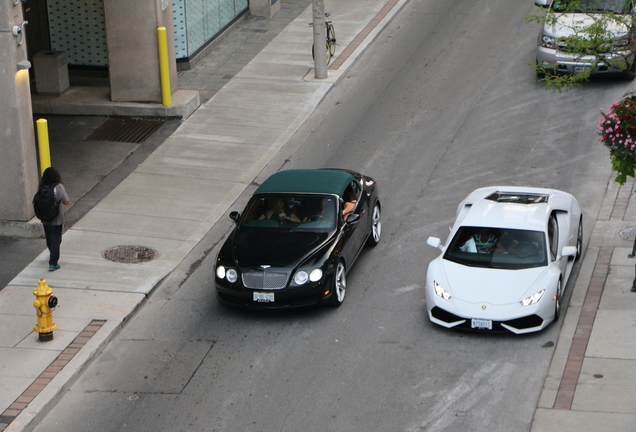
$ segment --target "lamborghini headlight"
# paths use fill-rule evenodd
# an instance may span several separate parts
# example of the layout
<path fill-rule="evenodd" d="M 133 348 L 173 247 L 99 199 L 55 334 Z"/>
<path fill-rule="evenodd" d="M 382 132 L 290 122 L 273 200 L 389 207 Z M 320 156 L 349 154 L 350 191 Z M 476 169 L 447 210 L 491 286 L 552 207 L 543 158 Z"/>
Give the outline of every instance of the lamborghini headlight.
<path fill-rule="evenodd" d="M 450 293 L 445 290 L 444 288 L 435 281 L 433 283 L 435 293 L 440 297 L 444 299 L 444 300 L 448 300 L 452 297 Z"/>
<path fill-rule="evenodd" d="M 539 302 L 540 298 L 541 299 L 545 292 L 545 290 L 541 290 L 541 291 L 534 294 L 520 301 L 520 304 L 525 307 L 528 306 L 533 305 Z"/>

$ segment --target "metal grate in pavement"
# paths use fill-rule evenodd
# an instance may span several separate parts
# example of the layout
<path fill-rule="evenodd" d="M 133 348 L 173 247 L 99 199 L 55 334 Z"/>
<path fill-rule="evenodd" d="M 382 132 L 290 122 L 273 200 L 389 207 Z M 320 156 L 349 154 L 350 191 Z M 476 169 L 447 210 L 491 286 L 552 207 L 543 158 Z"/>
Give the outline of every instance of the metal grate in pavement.
<path fill-rule="evenodd" d="M 117 263 L 140 263 L 149 261 L 155 258 L 157 255 L 156 251 L 148 247 L 132 245 L 120 245 L 108 249 L 103 252 L 104 258 Z"/>
<path fill-rule="evenodd" d="M 142 143 L 164 124 L 167 120 L 152 120 L 129 118 L 108 118 L 101 123 L 94 131 L 84 138 L 84 141 L 104 141 L 115 142 Z"/>

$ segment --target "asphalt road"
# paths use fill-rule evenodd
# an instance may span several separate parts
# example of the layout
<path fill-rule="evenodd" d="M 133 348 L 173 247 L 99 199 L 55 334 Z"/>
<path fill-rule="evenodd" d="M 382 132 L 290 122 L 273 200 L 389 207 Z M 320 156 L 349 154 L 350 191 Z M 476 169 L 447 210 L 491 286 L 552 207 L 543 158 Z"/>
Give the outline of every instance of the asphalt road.
<path fill-rule="evenodd" d="M 538 334 L 519 336 L 459 333 L 432 326 L 425 315 L 423 287 L 427 264 L 438 252 L 424 244 L 429 235 L 445 238 L 460 200 L 477 187 L 498 184 L 527 185 L 558 188 L 573 193 L 582 203 L 585 225 L 595 221 L 610 175 L 608 155 L 594 134 L 599 111 L 625 93 L 631 83 L 619 80 L 598 80 L 564 94 L 546 92 L 526 63 L 534 60 L 537 24 L 524 24 L 525 16 L 534 12 L 531 2 L 500 0 L 413 0 L 400 12 L 261 176 L 286 167 L 347 167 L 370 174 L 378 179 L 383 207 L 383 237 L 378 247 L 364 252 L 349 275 L 346 304 L 336 310 L 324 308 L 280 313 L 256 313 L 224 308 L 215 301 L 213 291 L 213 262 L 220 243 L 232 225 L 229 219 L 218 224 L 179 269 L 151 297 L 148 302 L 35 430 L 158 431 L 523 431 L 529 428 L 559 332 L 559 322 Z M 247 197 L 241 197 L 235 209 L 240 210 Z"/>

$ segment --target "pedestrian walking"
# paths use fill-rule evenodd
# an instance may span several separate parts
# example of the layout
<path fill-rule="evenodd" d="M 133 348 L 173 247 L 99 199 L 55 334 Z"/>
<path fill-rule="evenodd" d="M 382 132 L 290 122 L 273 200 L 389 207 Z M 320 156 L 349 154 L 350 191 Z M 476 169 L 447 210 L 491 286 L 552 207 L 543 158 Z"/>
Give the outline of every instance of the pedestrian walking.
<path fill-rule="evenodd" d="M 62 236 L 64 221 L 64 213 L 61 208 L 60 204 L 69 205 L 69 198 L 65 189 L 61 182 L 61 177 L 58 171 L 52 167 L 48 167 L 43 173 L 38 193 L 34 199 L 34 207 L 36 207 L 36 214 L 42 221 L 45 234 L 47 247 L 50 253 L 49 264 L 49 271 L 54 271 L 60 268 L 58 262 L 60 255 L 60 247 L 62 240 Z M 46 218 L 42 218 L 38 213 L 36 202 L 38 195 L 50 193 L 52 189 L 52 195 L 51 199 L 53 208 L 57 208 L 57 215 L 54 210 L 52 217 Z"/>
<path fill-rule="evenodd" d="M 636 276 L 635 278 L 632 285 L 631 292 L 636 292 Z"/>

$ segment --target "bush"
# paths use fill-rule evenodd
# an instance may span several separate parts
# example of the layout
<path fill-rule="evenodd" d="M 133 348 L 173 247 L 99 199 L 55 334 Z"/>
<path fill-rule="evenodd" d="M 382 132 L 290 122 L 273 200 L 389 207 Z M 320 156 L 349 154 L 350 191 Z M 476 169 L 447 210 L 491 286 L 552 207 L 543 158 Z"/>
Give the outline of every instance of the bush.
<path fill-rule="evenodd" d="M 625 94 L 621 100 L 614 103 L 606 113 L 601 110 L 602 116 L 599 120 L 598 124 L 599 128 L 598 132 L 601 141 L 605 146 L 609 148 L 612 167 L 613 171 L 618 173 L 615 180 L 619 184 L 624 185 L 628 177 L 635 177 L 636 159 L 636 92 L 630 92 Z"/>

